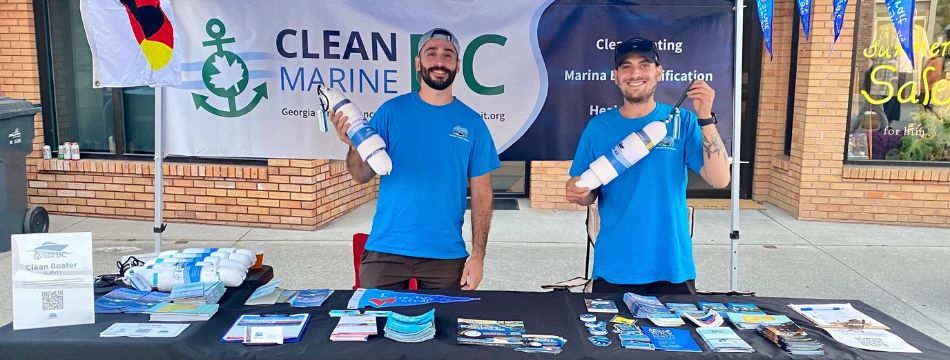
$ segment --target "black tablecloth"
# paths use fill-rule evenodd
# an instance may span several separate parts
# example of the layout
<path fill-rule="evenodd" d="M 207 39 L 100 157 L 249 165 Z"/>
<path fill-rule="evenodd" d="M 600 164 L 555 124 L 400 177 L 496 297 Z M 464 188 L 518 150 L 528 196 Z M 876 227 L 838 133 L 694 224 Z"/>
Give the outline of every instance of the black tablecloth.
<path fill-rule="evenodd" d="M 344 309 L 352 291 L 337 291 L 319 308 L 290 308 L 287 304 L 247 307 L 242 304 L 253 290 L 269 277 L 265 276 L 258 280 L 249 280 L 241 288 L 230 289 L 222 300 L 219 312 L 208 322 L 195 322 L 177 338 L 99 338 L 98 334 L 116 322 L 148 322 L 148 315 L 97 314 L 95 324 L 43 329 L 13 331 L 11 324 L 0 328 L 0 359 L 266 359 L 496 359 L 500 358 L 577 359 L 623 358 L 670 359 L 792 359 L 777 347 L 753 331 L 736 331 L 755 348 L 756 353 L 746 354 L 712 353 L 690 325 L 686 325 L 704 353 L 682 353 L 622 349 L 615 334 L 608 335 L 614 343 L 604 348 L 594 346 L 587 340 L 588 334 L 577 316 L 586 312 L 583 298 L 599 297 L 617 301 L 621 315 L 630 316 L 622 302 L 622 294 L 583 294 L 562 292 L 544 293 L 487 291 L 465 292 L 457 291 L 421 292 L 480 297 L 480 301 L 460 303 L 387 308 L 408 315 L 417 315 L 436 308 L 436 339 L 416 344 L 399 343 L 382 337 L 384 319 L 380 319 L 380 335 L 371 337 L 368 342 L 331 342 L 328 338 L 338 319 L 327 316 L 330 309 Z M 670 295 L 660 297 L 663 302 L 753 302 L 768 313 L 787 314 L 813 336 L 824 343 L 827 355 L 819 358 L 850 359 L 950 359 L 950 348 L 860 301 L 746 297 Z M 836 303 L 849 302 L 861 311 L 891 327 L 892 331 L 923 352 L 919 354 L 882 353 L 849 348 L 835 341 L 788 308 L 787 304 Z M 525 354 L 506 348 L 455 344 L 456 319 L 460 317 L 465 318 L 524 321 L 528 333 L 558 335 L 568 340 L 561 354 Z M 251 347 L 236 343 L 221 343 L 220 338 L 241 314 L 277 313 L 310 313 L 312 317 L 300 342 L 275 346 Z M 603 314 L 599 318 L 608 319 L 609 315 Z"/>

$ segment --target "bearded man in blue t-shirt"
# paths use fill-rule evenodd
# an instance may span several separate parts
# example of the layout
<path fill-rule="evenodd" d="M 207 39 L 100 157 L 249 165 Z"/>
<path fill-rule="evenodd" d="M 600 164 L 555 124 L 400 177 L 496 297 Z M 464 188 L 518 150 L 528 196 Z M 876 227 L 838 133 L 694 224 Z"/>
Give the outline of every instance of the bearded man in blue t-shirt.
<path fill-rule="evenodd" d="M 392 173 L 380 178 L 378 201 L 372 227 L 360 264 L 360 283 L 363 288 L 407 289 L 410 279 L 416 279 L 420 289 L 476 289 L 481 281 L 493 201 L 490 173 L 501 165 L 491 134 L 481 116 L 472 109 L 453 96 L 452 84 L 459 69 L 459 44 L 455 36 L 446 29 L 436 28 L 422 35 L 418 44 L 414 67 L 422 81 L 420 90 L 399 96 L 381 104 L 369 123 L 387 144 L 387 151 L 392 161 Z M 347 168 L 355 181 L 365 184 L 377 174 L 362 160 L 346 133 L 346 117 L 341 113 L 331 112 L 331 117 L 340 139 L 348 145 Z M 466 204 L 467 182 L 471 189 L 473 246 L 469 257 L 461 232 Z"/>
<path fill-rule="evenodd" d="M 606 154 L 619 142 L 633 132 L 642 130 L 647 123 L 668 118 L 672 105 L 655 102 L 654 94 L 663 71 L 654 41 L 642 38 L 633 38 L 618 45 L 615 50 L 615 82 L 624 97 L 623 105 L 592 118 L 582 134 L 569 173 L 572 177 L 566 184 L 566 197 L 572 203 L 587 206 L 598 200 L 601 222 L 595 248 L 592 291 L 597 292 L 633 292 L 639 294 L 662 294 L 695 293 L 695 268 L 687 220 L 686 190 L 688 169 L 700 174 L 714 188 L 725 188 L 730 182 L 729 160 L 716 126 L 717 121 L 711 110 L 716 92 L 703 81 L 695 81 L 686 93 L 696 113 L 685 110 L 667 124 L 667 137 L 653 148 L 645 157 L 607 184 L 592 191 L 576 185 L 579 177 L 595 159 Z"/>

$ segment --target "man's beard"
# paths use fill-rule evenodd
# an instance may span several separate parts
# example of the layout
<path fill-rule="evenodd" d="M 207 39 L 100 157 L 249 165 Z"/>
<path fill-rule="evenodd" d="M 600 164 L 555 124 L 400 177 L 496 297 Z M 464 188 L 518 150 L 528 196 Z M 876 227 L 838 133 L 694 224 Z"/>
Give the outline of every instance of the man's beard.
<path fill-rule="evenodd" d="M 641 104 L 646 102 L 653 98 L 658 83 L 654 83 L 652 87 L 644 89 L 639 96 L 636 95 L 629 92 L 626 88 L 622 88 L 622 92 L 624 97 L 627 102 L 634 104 Z"/>
<path fill-rule="evenodd" d="M 451 71 L 444 67 L 438 66 L 434 66 L 430 68 L 422 67 L 420 74 L 423 81 L 432 89 L 441 91 L 451 86 L 454 81 L 456 75 L 456 71 Z M 431 77 L 430 72 L 435 70 L 441 70 L 447 73 L 446 80 L 436 80 Z"/>

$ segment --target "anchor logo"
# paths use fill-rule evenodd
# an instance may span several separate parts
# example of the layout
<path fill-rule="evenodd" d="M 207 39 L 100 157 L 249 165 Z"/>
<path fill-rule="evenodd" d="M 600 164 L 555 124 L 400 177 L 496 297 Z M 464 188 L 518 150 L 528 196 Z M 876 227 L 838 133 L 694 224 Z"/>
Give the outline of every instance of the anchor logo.
<path fill-rule="evenodd" d="M 262 83 L 253 88 L 255 94 L 252 100 L 241 108 L 237 108 L 237 97 L 247 89 L 249 78 L 249 72 L 245 63 L 241 57 L 234 53 L 224 49 L 224 45 L 235 42 L 234 37 L 224 37 L 226 31 L 223 23 L 220 19 L 213 18 L 206 23 L 206 31 L 212 40 L 201 42 L 206 47 L 213 47 L 217 50 L 210 55 L 204 63 L 202 69 L 202 79 L 205 86 L 213 95 L 228 99 L 228 109 L 219 109 L 208 103 L 209 96 L 196 93 L 192 93 L 196 109 L 203 109 L 212 114 L 223 117 L 237 117 L 245 115 L 254 109 L 261 100 L 268 97 L 266 82 Z"/>

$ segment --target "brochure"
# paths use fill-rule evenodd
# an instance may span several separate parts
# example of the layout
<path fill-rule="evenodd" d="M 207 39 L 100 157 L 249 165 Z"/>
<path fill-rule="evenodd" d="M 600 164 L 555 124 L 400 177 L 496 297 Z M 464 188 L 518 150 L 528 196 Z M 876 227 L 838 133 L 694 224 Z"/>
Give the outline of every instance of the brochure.
<path fill-rule="evenodd" d="M 305 312 L 300 314 L 264 315 L 251 315 L 249 314 L 241 315 L 222 338 L 221 342 L 244 342 L 248 327 L 281 327 L 283 331 L 284 342 L 298 342 L 308 323 L 311 315 Z"/>

